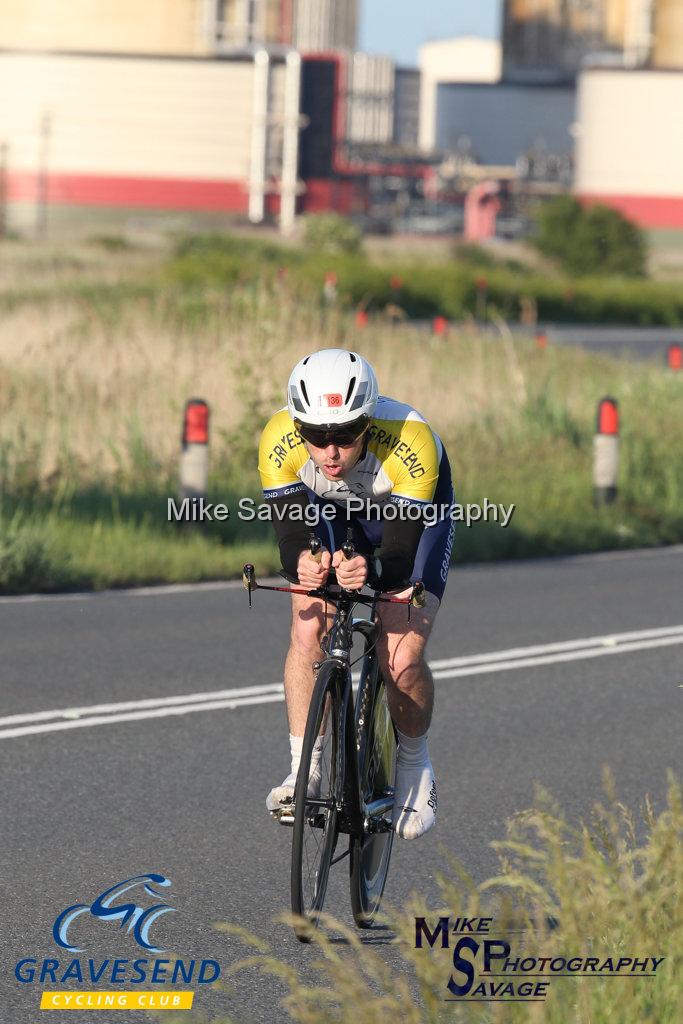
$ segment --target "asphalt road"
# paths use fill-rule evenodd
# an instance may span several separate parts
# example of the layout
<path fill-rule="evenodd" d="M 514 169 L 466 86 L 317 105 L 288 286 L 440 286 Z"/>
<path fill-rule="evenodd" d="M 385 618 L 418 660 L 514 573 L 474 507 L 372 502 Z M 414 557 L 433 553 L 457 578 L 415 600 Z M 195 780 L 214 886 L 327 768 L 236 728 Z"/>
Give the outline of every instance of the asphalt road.
<path fill-rule="evenodd" d="M 271 941 L 277 953 L 310 977 L 315 954 L 272 919 L 288 906 L 290 831 L 271 823 L 264 809 L 265 793 L 287 773 L 288 751 L 284 707 L 278 690 L 288 629 L 288 599 L 261 593 L 249 612 L 243 590 L 227 585 L 86 596 L 0 599 L 0 719 L 2 928 L 0 932 L 0 1022 L 26 1024 L 45 1019 L 38 1009 L 41 985 L 17 983 L 13 971 L 18 959 L 128 958 L 145 955 L 115 924 L 88 917 L 73 925 L 83 953 L 61 951 L 51 939 L 55 917 L 70 904 L 90 902 L 113 883 L 153 870 L 170 877 L 175 912 L 159 919 L 153 934 L 172 958 L 217 960 L 225 972 L 246 950 L 236 939 L 211 927 L 216 921 L 234 922 Z M 679 766 L 680 743 L 683 547 L 663 550 L 454 569 L 429 650 L 436 667 L 437 708 L 430 741 L 440 794 L 437 829 L 414 844 L 396 841 L 386 899 L 397 905 L 414 889 L 438 906 L 435 875 L 444 865 L 444 847 L 480 881 L 498 866 L 489 843 L 504 836 L 504 819 L 531 803 L 538 780 L 550 789 L 574 821 L 587 812 L 600 793 L 602 765 L 611 765 L 621 797 L 635 809 L 647 792 L 663 806 L 667 769 Z M 229 1013 L 237 1021 L 283 1021 L 281 984 L 251 971 L 239 974 L 223 991 L 198 989 L 195 1006 L 210 1018 Z M 350 923 L 344 863 L 329 888 L 328 908 Z M 389 933 L 369 932 L 363 939 L 390 963 L 400 963 Z M 114 1018 L 119 1024 L 150 1019 L 148 1013 L 119 1011 Z M 75 1020 L 97 1024 L 101 1014 L 83 1010 Z M 253 687 L 246 695 L 221 693 Z M 85 982 L 83 989 L 113 988 Z"/>
<path fill-rule="evenodd" d="M 545 332 L 550 345 L 555 344 L 580 347 L 607 355 L 634 359 L 655 361 L 664 366 L 667 364 L 667 352 L 670 345 L 674 344 L 683 345 L 683 330 L 676 328 L 659 327 L 645 328 L 627 326 L 623 327 L 608 327 L 589 325 L 570 326 L 566 325 L 546 325 L 538 328 Z"/>

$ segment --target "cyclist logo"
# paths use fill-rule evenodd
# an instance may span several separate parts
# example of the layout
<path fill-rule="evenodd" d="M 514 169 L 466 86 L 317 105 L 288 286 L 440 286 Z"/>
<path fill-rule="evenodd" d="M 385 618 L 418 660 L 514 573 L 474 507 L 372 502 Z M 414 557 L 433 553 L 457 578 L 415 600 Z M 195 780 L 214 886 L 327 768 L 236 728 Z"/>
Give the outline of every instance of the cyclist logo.
<path fill-rule="evenodd" d="M 113 904 L 117 898 L 132 889 L 142 886 L 146 894 L 156 898 L 162 895 L 153 888 L 151 883 L 164 887 L 171 886 L 171 880 L 158 873 L 150 873 L 145 875 L 135 876 L 116 884 L 101 894 L 90 904 L 76 904 L 66 908 L 56 918 L 53 928 L 53 938 L 56 943 L 72 952 L 81 952 L 84 948 L 71 945 L 68 932 L 75 919 L 85 914 L 89 914 L 104 921 L 119 921 L 121 929 L 127 924 L 127 933 L 132 932 L 136 942 L 145 949 L 154 953 L 164 952 L 151 944 L 149 934 L 152 924 L 158 917 L 176 909 L 164 903 L 156 903 L 146 908 L 132 902 L 117 904 Z"/>

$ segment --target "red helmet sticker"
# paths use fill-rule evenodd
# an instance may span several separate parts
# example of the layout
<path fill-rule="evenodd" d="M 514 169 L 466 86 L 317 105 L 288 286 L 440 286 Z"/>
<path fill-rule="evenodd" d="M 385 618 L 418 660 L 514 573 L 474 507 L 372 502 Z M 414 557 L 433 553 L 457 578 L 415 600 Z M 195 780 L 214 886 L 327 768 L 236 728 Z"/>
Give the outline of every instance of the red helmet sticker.
<path fill-rule="evenodd" d="M 335 393 L 330 394 L 325 394 L 322 396 L 328 408 L 335 408 L 343 406 L 343 399 L 341 394 Z"/>

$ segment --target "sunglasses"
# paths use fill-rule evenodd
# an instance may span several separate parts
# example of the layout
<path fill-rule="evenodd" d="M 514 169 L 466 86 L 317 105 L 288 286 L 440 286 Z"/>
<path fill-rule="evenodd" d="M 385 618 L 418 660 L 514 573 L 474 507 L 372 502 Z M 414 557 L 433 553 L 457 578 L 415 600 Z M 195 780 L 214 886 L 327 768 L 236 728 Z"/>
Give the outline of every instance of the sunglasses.
<path fill-rule="evenodd" d="M 367 430 L 369 423 L 368 417 L 363 417 L 350 423 L 337 426 L 324 425 L 320 426 L 305 424 L 295 419 L 295 424 L 302 438 L 316 448 L 325 448 L 330 445 L 342 448 L 352 447 Z"/>

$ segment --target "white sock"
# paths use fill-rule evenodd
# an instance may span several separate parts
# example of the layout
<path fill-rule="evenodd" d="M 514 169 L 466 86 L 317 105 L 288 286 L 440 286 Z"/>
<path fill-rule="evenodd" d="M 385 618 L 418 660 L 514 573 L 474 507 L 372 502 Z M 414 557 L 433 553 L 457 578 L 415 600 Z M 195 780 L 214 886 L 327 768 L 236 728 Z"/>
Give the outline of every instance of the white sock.
<path fill-rule="evenodd" d="M 303 742 L 303 737 L 290 734 L 291 768 L 291 773 L 296 777 L 299 767 L 301 758 Z M 312 753 L 310 774 L 312 775 L 318 769 L 321 759 L 324 736 L 319 736 L 315 741 Z"/>
<path fill-rule="evenodd" d="M 291 772 L 281 785 L 273 788 L 268 795 L 266 805 L 269 811 L 275 811 L 280 805 L 281 801 L 291 802 L 293 795 L 300 763 L 303 743 L 303 737 L 290 735 Z M 308 787 L 308 796 L 316 795 L 319 790 L 321 774 L 320 764 L 324 737 L 320 736 L 315 742 L 312 753 Z"/>
<path fill-rule="evenodd" d="M 398 743 L 398 763 L 408 767 L 425 766 L 429 761 L 429 757 L 427 741 L 427 733 L 421 736 L 415 737 L 407 736 L 397 729 Z"/>
<path fill-rule="evenodd" d="M 394 829 L 399 836 L 406 839 L 413 839 L 419 837 L 434 826 L 436 818 L 436 788 L 433 770 L 429 756 L 427 742 L 427 734 L 417 737 L 410 737 L 397 730 L 398 741 L 396 781 L 393 818 Z"/>

